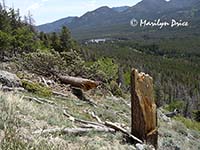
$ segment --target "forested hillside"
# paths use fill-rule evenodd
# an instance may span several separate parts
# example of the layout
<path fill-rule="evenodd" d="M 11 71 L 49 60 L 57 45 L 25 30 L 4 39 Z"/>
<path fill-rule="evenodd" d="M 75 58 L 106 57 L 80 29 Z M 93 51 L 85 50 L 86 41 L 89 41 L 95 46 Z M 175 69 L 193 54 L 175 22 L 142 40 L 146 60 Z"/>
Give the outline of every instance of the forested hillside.
<path fill-rule="evenodd" d="M 155 95 L 157 102 L 158 106 L 162 106 L 165 104 L 169 104 L 171 110 L 176 107 L 180 109 L 182 113 L 185 117 L 192 117 L 193 113 L 194 112 L 200 109 L 200 86 L 199 82 L 200 76 L 200 60 L 198 50 L 198 45 L 193 52 L 191 48 L 187 50 L 181 49 L 181 46 L 178 45 L 178 39 L 171 42 L 163 42 L 159 45 L 155 44 L 138 42 L 133 41 L 115 42 L 110 42 L 95 44 L 88 44 L 84 46 L 89 50 L 84 55 L 87 61 L 91 61 L 95 58 L 97 59 L 100 57 L 107 57 L 114 58 L 119 63 L 120 69 L 121 82 L 129 89 L 130 80 L 129 78 L 130 70 L 133 66 L 143 71 L 148 73 L 153 76 L 155 85 Z M 189 42 L 186 47 L 190 47 Z M 192 41 L 195 42 L 195 39 Z M 187 43 L 183 43 L 183 45 Z"/>

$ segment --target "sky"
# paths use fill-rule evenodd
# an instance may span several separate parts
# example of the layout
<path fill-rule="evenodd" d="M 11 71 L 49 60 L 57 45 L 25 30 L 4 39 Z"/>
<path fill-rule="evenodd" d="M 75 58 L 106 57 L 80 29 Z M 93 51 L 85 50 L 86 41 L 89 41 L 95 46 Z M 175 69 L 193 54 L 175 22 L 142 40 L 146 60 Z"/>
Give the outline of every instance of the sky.
<path fill-rule="evenodd" d="M 51 22 L 56 20 L 70 16 L 80 16 L 89 11 L 91 11 L 102 6 L 116 7 L 121 6 L 132 6 L 142 0 L 5 0 L 7 6 L 17 9 L 18 9 L 19 7 L 21 16 L 27 15 L 29 10 L 30 11 L 35 21 L 35 24 L 38 25 Z M 1 0 L 0 0 L 1 3 L 3 1 Z"/>

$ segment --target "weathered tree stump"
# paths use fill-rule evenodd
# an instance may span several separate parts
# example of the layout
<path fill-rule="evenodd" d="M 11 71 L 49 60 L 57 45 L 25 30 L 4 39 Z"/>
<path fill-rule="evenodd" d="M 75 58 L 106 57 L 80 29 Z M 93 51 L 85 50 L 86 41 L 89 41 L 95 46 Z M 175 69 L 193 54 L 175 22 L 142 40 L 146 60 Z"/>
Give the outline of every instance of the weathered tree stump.
<path fill-rule="evenodd" d="M 153 88 L 153 79 L 148 74 L 140 73 L 135 69 L 133 69 L 131 75 L 131 101 L 132 119 L 132 123 L 131 127 L 132 127 L 131 131 L 133 135 L 140 139 L 144 142 L 152 145 L 157 149 L 158 134 L 157 127 L 157 116 L 156 105 L 154 101 Z"/>

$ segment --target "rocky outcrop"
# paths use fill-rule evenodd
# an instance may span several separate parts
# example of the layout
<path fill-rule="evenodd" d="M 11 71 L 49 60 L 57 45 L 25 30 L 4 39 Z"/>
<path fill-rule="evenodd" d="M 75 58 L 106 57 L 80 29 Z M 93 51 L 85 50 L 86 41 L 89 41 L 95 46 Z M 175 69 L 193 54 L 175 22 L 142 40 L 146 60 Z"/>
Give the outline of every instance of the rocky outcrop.
<path fill-rule="evenodd" d="M 138 138 L 149 144 L 152 144 L 156 149 L 157 147 L 158 136 L 157 125 L 157 115 L 156 106 L 154 101 L 153 88 L 153 79 L 148 74 L 140 73 L 135 69 L 133 69 L 131 75 L 131 102 L 132 108 L 131 106 L 132 112 L 132 134 Z"/>
<path fill-rule="evenodd" d="M 2 86 L 13 87 L 19 87 L 21 84 L 20 80 L 16 75 L 6 71 L 0 70 L 0 84 L 4 85 Z"/>

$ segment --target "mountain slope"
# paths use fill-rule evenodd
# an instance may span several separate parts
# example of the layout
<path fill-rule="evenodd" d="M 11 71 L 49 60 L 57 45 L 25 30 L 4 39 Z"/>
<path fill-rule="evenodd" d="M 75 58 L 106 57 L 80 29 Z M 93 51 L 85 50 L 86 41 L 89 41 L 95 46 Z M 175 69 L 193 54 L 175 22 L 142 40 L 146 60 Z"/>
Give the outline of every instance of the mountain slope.
<path fill-rule="evenodd" d="M 110 8 L 106 6 L 104 6 L 99 8 L 94 11 L 88 12 L 79 18 L 76 18 L 78 19 L 72 21 L 72 22 L 68 24 L 68 27 L 71 29 L 77 29 L 81 28 L 82 29 L 89 28 L 99 25 L 97 26 L 102 26 L 106 24 L 111 24 L 113 20 L 112 19 L 113 16 L 117 16 L 118 14 L 119 13 Z"/>
<path fill-rule="evenodd" d="M 70 23 L 75 19 L 78 17 L 68 17 L 66 18 L 60 19 L 54 22 L 45 24 L 44 25 L 40 25 L 36 28 L 40 31 L 42 31 L 47 33 L 50 32 L 59 31 L 61 28 L 63 26 Z"/>

